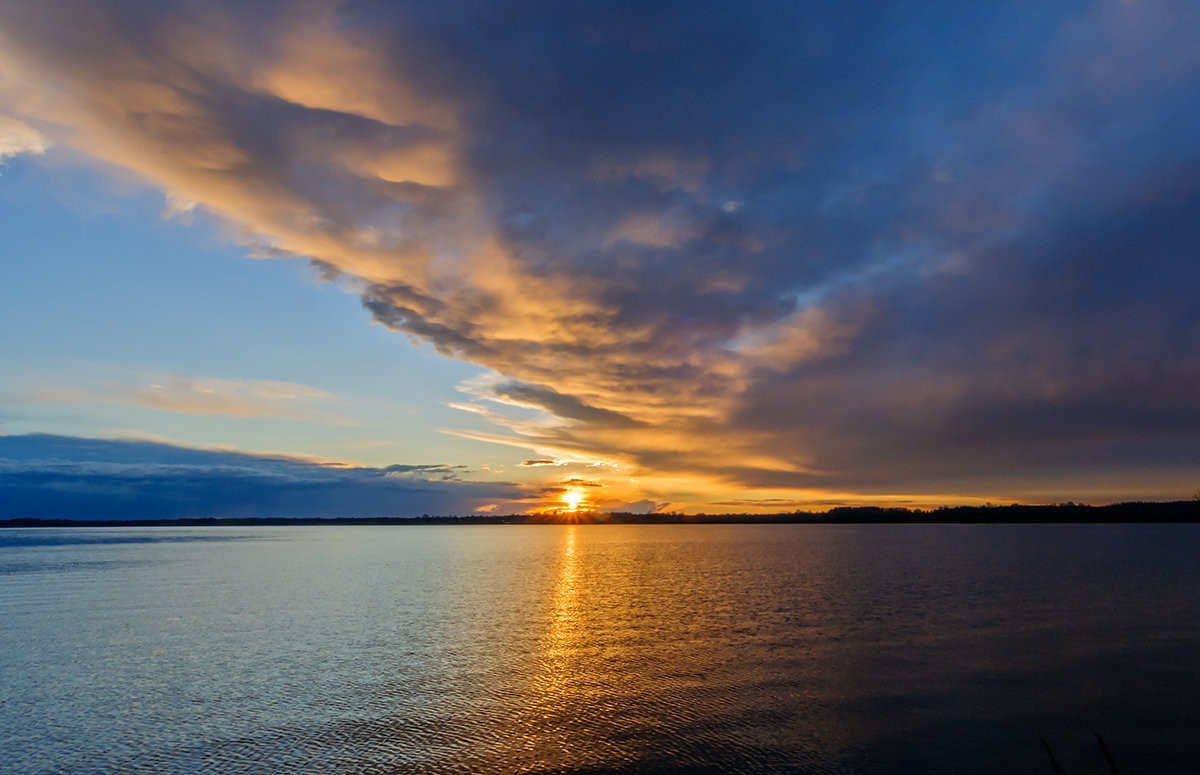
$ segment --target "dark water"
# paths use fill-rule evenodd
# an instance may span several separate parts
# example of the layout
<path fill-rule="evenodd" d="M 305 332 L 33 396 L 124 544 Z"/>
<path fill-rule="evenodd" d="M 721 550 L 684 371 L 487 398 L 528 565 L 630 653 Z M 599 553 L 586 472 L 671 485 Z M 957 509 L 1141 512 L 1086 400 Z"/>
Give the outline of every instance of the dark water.
<path fill-rule="evenodd" d="M 0 530 L 0 771 L 17 773 L 536 772 L 577 771 L 1051 773 L 1041 735 L 1071 772 L 1107 772 L 1093 733 L 1102 733 L 1122 773 L 1194 772 L 1200 767 L 1200 526 L 481 526 Z"/>

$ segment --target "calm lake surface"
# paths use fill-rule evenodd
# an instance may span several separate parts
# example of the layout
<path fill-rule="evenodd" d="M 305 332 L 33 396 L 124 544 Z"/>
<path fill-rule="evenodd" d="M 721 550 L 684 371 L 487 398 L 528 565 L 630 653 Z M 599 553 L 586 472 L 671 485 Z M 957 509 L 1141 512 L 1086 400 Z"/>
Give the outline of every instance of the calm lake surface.
<path fill-rule="evenodd" d="M 572 772 L 1052 773 L 1040 735 L 1071 772 L 1108 772 L 1093 733 L 1102 734 L 1122 773 L 1195 772 L 1200 753 L 1200 525 L 1066 526 L 579 525 L 572 526 L 263 527 L 0 530 L 0 771 L 17 773 Z"/>

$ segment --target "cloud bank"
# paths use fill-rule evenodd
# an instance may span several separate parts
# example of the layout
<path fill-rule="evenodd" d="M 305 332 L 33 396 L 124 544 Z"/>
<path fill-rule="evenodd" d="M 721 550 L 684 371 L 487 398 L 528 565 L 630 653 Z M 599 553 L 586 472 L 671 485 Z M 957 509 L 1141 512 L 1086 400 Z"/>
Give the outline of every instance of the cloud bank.
<path fill-rule="evenodd" d="M 190 448 L 145 441 L 114 441 L 36 434 L 21 436 L 0 436 L 0 519 L 29 517 L 89 519 L 160 519 L 186 517 L 400 517 L 430 514 L 510 513 L 524 511 L 530 498 L 527 489 L 515 484 L 474 482 L 464 478 L 462 467 L 443 464 L 397 465 L 377 468 L 324 464 L 295 458 Z"/>
<path fill-rule="evenodd" d="M 64 146 L 234 224 L 257 255 L 308 258 L 359 283 L 366 313 L 383 325 L 504 376 L 472 387 L 476 407 L 502 424 L 494 440 L 525 447 L 540 459 L 611 462 L 652 497 L 681 502 L 739 490 L 792 499 L 831 493 L 1084 499 L 1181 496 L 1192 491 L 1200 454 L 1200 261 L 1200 44 L 1200 6 L 1192 2 L 936 3 L 506 3 L 72 2 L 0 3 L 0 108 Z M 535 409 L 537 421 L 508 411 Z"/>

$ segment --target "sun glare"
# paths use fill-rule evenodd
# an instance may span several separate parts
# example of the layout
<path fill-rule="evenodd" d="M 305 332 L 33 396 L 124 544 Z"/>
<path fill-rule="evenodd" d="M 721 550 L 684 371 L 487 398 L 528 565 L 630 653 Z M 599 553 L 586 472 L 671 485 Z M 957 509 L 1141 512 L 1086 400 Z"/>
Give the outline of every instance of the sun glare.
<path fill-rule="evenodd" d="M 578 510 L 584 499 L 584 494 L 576 488 L 569 488 L 562 494 L 562 499 L 568 510 L 573 512 Z"/>

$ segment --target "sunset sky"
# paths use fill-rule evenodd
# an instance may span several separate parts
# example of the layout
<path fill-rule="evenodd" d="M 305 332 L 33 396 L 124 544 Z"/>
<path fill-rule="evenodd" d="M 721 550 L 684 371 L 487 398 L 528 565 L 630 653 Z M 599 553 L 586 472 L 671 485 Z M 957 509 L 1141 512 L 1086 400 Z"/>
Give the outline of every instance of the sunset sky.
<path fill-rule="evenodd" d="M 156 2 L 0 0 L 0 516 L 385 515 L 517 512 L 557 508 L 730 512 L 820 509 L 842 504 L 931 504 L 1189 499 L 1200 484 L 1200 4 L 1191 0 L 832 2 Z"/>

